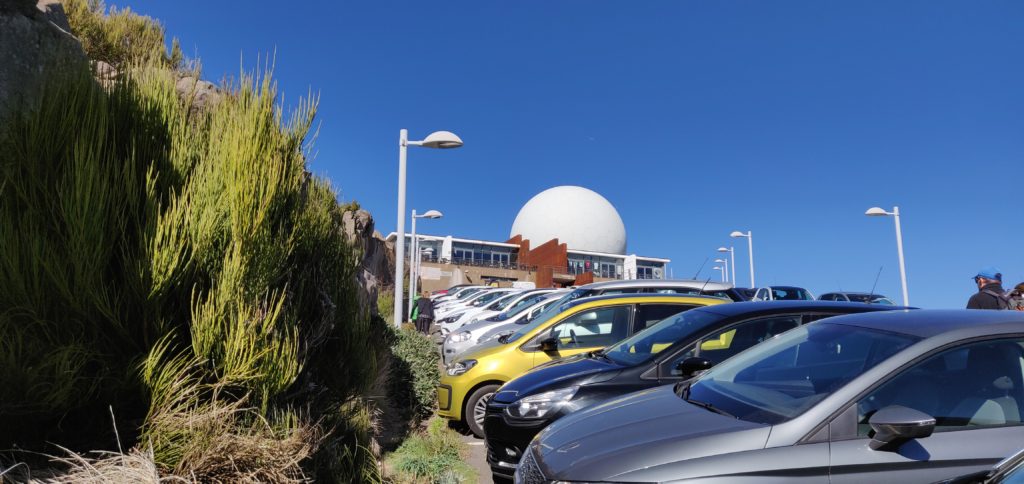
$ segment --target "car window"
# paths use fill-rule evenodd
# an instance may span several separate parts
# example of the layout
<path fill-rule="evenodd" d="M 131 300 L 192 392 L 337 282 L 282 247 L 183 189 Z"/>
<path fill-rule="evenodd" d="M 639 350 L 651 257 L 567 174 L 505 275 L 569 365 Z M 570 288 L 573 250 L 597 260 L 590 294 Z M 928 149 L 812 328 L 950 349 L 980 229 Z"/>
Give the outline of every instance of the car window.
<path fill-rule="evenodd" d="M 695 307 L 692 305 L 668 304 L 641 304 L 637 306 L 635 318 L 634 319 L 634 332 L 639 332 L 650 327 L 667 318 Z"/>
<path fill-rule="evenodd" d="M 794 328 L 801 324 L 802 315 L 778 315 L 756 318 L 740 322 L 702 337 L 697 344 L 664 362 L 662 374 L 676 377 L 681 376 L 676 368 L 680 362 L 690 357 L 698 356 L 709 360 L 713 363 L 717 364 L 734 355 L 766 340 L 776 335 Z"/>
<path fill-rule="evenodd" d="M 787 421 L 799 415 L 861 374 L 921 339 L 915 336 L 843 324 L 832 324 L 822 321 L 796 328 L 740 354 L 714 367 L 689 386 L 688 398 L 713 405 L 745 421 L 773 425 Z"/>
<path fill-rule="evenodd" d="M 604 307 L 582 311 L 556 324 L 548 331 L 542 333 L 542 337 L 553 337 L 559 340 L 558 348 L 562 349 L 596 347 L 602 347 L 610 345 L 627 337 L 629 328 L 629 317 L 632 306 L 628 305 Z"/>
<path fill-rule="evenodd" d="M 833 301 L 837 300 L 836 296 L 832 294 L 825 294 L 820 297 L 820 300 L 829 301 Z"/>
<path fill-rule="evenodd" d="M 722 318 L 719 314 L 698 309 L 681 312 L 674 316 L 666 318 L 644 331 L 636 333 L 629 338 L 616 343 L 604 353 L 607 357 L 623 365 L 633 365 L 648 361 L 663 350 L 689 336 L 702 330 Z"/>
<path fill-rule="evenodd" d="M 936 419 L 936 431 L 956 430 L 1021 424 L 1024 409 L 1024 339 L 983 342 L 962 346 L 944 351 L 916 364 L 885 383 L 858 402 L 858 436 L 868 436 L 870 432 L 869 419 L 879 409 L 892 405 L 904 406 L 926 413 Z"/>

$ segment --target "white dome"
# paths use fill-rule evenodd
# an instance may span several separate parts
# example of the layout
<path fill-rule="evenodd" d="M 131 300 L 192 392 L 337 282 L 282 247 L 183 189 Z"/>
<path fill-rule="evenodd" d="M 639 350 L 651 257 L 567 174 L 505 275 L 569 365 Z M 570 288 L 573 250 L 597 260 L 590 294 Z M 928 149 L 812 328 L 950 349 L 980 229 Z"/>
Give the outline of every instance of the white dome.
<path fill-rule="evenodd" d="M 545 190 L 529 200 L 519 212 L 512 226 L 510 237 L 519 235 L 531 241 L 531 249 L 556 238 L 571 249 L 618 254 L 626 254 L 626 231 L 622 220 L 614 206 L 598 193 L 578 186 L 560 186 Z"/>

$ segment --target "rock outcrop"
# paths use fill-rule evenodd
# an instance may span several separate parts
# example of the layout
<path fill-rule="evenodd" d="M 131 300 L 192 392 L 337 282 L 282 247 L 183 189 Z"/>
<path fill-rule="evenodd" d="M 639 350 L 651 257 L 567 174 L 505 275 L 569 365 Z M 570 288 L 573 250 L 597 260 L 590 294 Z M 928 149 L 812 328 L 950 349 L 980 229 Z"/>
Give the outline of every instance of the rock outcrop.
<path fill-rule="evenodd" d="M 84 70 L 89 68 L 88 60 L 79 41 L 68 32 L 68 21 L 60 4 L 52 0 L 44 0 L 34 7 L 30 3 L 10 0 L 0 0 L 0 123 L 16 109 L 18 103 L 30 103 L 40 95 L 48 79 L 61 74 L 74 74 L 76 70 Z"/>
<path fill-rule="evenodd" d="M 359 251 L 361 259 L 360 270 L 357 276 L 360 287 L 360 303 L 369 308 L 371 314 L 377 315 L 377 297 L 383 291 L 391 291 L 394 286 L 394 252 L 391 244 L 387 243 L 379 232 L 374 231 L 374 222 L 371 214 L 363 209 L 354 211 L 346 211 L 343 215 L 343 236 Z"/>

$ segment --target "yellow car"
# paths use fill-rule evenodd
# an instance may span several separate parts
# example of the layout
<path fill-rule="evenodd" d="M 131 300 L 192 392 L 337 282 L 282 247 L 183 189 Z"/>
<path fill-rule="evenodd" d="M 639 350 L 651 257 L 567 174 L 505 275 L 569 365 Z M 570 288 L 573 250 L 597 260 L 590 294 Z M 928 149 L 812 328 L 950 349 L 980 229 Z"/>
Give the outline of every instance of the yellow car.
<path fill-rule="evenodd" d="M 697 307 L 726 303 L 730 300 L 713 297 L 675 294 L 618 294 L 584 298 L 564 303 L 520 328 L 510 336 L 486 343 L 459 357 L 447 367 L 437 391 L 439 416 L 463 422 L 477 436 L 483 437 L 482 425 L 487 402 L 500 386 L 536 366 L 557 359 L 604 348 L 647 328 L 668 316 Z"/>

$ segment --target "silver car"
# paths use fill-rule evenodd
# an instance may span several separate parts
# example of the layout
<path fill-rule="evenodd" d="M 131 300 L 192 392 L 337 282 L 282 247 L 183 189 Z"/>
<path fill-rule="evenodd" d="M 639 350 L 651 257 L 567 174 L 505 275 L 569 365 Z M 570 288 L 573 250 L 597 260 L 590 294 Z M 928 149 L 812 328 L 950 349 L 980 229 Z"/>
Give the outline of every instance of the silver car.
<path fill-rule="evenodd" d="M 719 364 L 694 380 L 638 392 L 572 413 L 549 426 L 533 441 L 520 462 L 514 479 L 521 483 L 565 481 L 579 482 L 826 483 L 834 484 L 872 482 L 926 483 L 984 470 L 1018 450 L 1024 440 L 1024 314 L 1015 311 L 917 310 L 858 314 L 824 319 L 785 333 Z"/>

